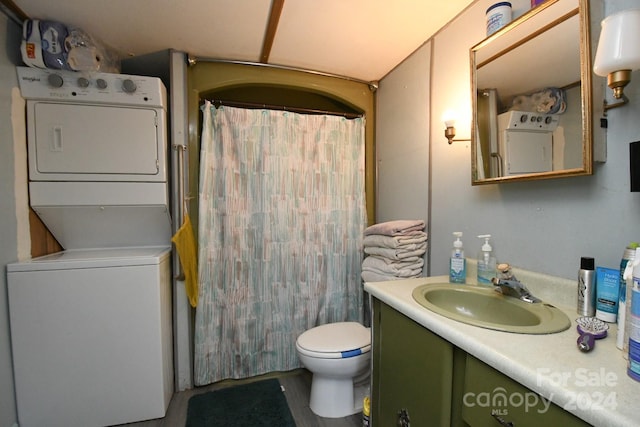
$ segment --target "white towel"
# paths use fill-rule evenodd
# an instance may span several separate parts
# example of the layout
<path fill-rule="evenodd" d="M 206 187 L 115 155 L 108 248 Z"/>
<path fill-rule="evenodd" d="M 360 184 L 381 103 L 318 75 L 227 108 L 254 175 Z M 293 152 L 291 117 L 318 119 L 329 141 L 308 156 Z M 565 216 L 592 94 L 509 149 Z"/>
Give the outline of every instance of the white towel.
<path fill-rule="evenodd" d="M 413 250 L 394 249 L 390 248 L 370 247 L 365 247 L 364 252 L 370 255 L 375 255 L 387 258 L 391 260 L 400 260 L 411 257 L 419 256 L 423 255 L 426 251 L 426 241 L 417 248 Z"/>
<path fill-rule="evenodd" d="M 372 273 L 382 275 L 390 275 L 401 278 L 409 278 L 419 276 L 422 272 L 422 268 L 412 269 L 402 269 L 392 272 L 383 271 L 371 268 L 363 268 L 361 272 L 365 272 Z"/>
<path fill-rule="evenodd" d="M 366 282 L 373 282 L 386 281 L 404 279 L 404 278 L 391 275 L 379 274 L 374 272 L 368 271 L 362 271 L 361 275 L 362 279 Z"/>
<path fill-rule="evenodd" d="M 417 249 L 417 245 L 426 241 L 427 241 L 427 233 L 420 231 L 413 234 L 396 236 L 390 236 L 378 234 L 373 234 L 365 236 L 363 240 L 363 245 L 371 247 L 375 246 L 377 247 L 394 248 L 402 248 L 410 250 L 414 250 Z"/>
<path fill-rule="evenodd" d="M 365 258 L 362 264 L 362 268 L 374 271 L 379 271 L 383 273 L 388 273 L 403 276 L 407 274 L 400 274 L 398 273 L 411 270 L 422 269 L 425 261 L 421 258 L 417 258 L 417 260 L 409 262 L 401 261 L 393 261 L 386 258 L 371 255 Z"/>
<path fill-rule="evenodd" d="M 364 232 L 365 236 L 373 234 L 378 234 L 390 236 L 407 235 L 417 231 L 423 230 L 425 226 L 425 222 L 422 220 L 396 220 L 375 224 L 366 228 Z"/>
<path fill-rule="evenodd" d="M 422 257 L 423 254 L 420 254 L 420 256 L 412 256 L 404 257 L 400 259 L 391 259 L 384 256 L 378 255 L 367 254 L 367 257 L 376 257 L 385 262 L 390 263 L 395 263 L 400 262 L 409 264 L 419 262 L 420 260 L 424 261 Z"/>

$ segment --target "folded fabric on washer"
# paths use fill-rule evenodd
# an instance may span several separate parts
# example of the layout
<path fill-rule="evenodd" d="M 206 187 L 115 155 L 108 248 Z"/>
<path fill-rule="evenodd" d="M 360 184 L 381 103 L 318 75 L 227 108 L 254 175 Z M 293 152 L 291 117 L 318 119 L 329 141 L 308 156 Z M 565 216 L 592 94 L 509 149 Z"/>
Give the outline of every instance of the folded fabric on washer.
<path fill-rule="evenodd" d="M 412 262 L 403 262 L 399 261 L 393 262 L 388 262 L 384 259 L 376 256 L 367 256 L 363 262 L 362 267 L 362 271 L 370 271 L 379 274 L 389 274 L 405 278 L 414 276 L 421 273 L 424 264 L 424 260 L 420 258 L 418 261 Z"/>
<path fill-rule="evenodd" d="M 375 224 L 366 228 L 364 232 L 365 236 L 376 234 L 391 236 L 408 235 L 423 230 L 425 226 L 425 222 L 422 220 L 394 220 L 381 223 Z"/>
<path fill-rule="evenodd" d="M 390 236 L 378 234 L 372 234 L 364 236 L 363 245 L 366 247 L 380 247 L 396 249 L 397 248 L 402 248 L 410 250 L 414 250 L 417 249 L 418 245 L 426 241 L 427 241 L 427 234 L 421 230 L 414 233 L 406 235 Z"/>
<path fill-rule="evenodd" d="M 391 260 L 400 260 L 411 257 L 423 255 L 426 251 L 426 242 L 424 242 L 415 249 L 410 250 L 406 250 L 401 248 L 395 249 L 391 248 L 371 247 L 364 247 L 364 252 L 369 255 L 375 255 L 387 258 Z"/>

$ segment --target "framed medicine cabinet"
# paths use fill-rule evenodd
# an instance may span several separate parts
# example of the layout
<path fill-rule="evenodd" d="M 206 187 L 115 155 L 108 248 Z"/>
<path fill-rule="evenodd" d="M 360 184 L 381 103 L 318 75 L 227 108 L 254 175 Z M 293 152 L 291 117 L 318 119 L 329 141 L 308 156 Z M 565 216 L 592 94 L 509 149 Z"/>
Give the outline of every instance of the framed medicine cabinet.
<path fill-rule="evenodd" d="M 593 162 L 594 115 L 598 116 L 603 109 L 594 112 L 591 35 L 592 20 L 589 0 L 547 0 L 470 49 L 473 121 L 471 149 L 472 185 L 545 179 L 592 174 Z"/>

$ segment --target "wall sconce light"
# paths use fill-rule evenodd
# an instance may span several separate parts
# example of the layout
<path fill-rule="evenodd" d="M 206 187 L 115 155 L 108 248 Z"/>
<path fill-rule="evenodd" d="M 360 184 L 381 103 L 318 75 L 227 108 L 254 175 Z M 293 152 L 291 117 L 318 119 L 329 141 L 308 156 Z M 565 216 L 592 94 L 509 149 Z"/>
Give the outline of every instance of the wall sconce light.
<path fill-rule="evenodd" d="M 451 110 L 446 110 L 443 114 L 442 119 L 445 125 L 445 129 L 444 134 L 449 144 L 455 141 L 470 141 L 470 139 L 454 139 L 456 135 L 456 131 L 455 127 L 456 119 L 455 113 Z"/>
<path fill-rule="evenodd" d="M 640 37 L 640 9 L 630 9 L 615 13 L 605 18 L 601 23 L 601 32 L 594 64 L 594 73 L 607 78 L 607 84 L 613 91 L 614 98 L 621 101 L 611 104 L 604 103 L 604 111 L 624 105 L 629 101 L 624 92 L 624 88 L 630 81 L 632 71 L 640 68 L 640 48 L 638 44 Z"/>
<path fill-rule="evenodd" d="M 445 129 L 444 134 L 447 139 L 449 144 L 451 144 L 454 140 L 456 134 L 455 125 L 455 120 L 445 120 L 445 124 L 446 128 Z"/>

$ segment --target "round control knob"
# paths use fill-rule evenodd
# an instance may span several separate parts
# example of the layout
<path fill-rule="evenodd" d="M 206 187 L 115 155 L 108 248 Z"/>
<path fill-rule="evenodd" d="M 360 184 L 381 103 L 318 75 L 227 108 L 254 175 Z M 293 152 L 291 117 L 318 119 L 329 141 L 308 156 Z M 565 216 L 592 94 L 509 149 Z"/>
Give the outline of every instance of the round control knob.
<path fill-rule="evenodd" d="M 125 93 L 133 93 L 137 90 L 137 86 L 135 82 L 130 79 L 125 79 L 122 83 L 122 87 Z"/>
<path fill-rule="evenodd" d="M 97 87 L 100 89 L 106 89 L 108 85 L 106 81 L 103 79 L 97 79 L 96 82 Z"/>
<path fill-rule="evenodd" d="M 529 117 L 525 114 L 522 114 L 520 117 L 520 122 L 522 123 L 526 123 L 526 122 L 528 118 Z"/>
<path fill-rule="evenodd" d="M 552 120 L 553 119 L 549 116 L 548 115 L 545 119 L 545 123 L 548 124 L 550 124 Z"/>
<path fill-rule="evenodd" d="M 64 82 L 62 77 L 60 75 L 56 74 L 49 74 L 48 77 L 48 82 L 51 87 L 58 88 L 62 87 Z"/>
<path fill-rule="evenodd" d="M 78 86 L 82 88 L 86 88 L 88 87 L 90 82 L 89 81 L 87 78 L 83 77 L 79 77 L 77 80 L 77 82 Z"/>

